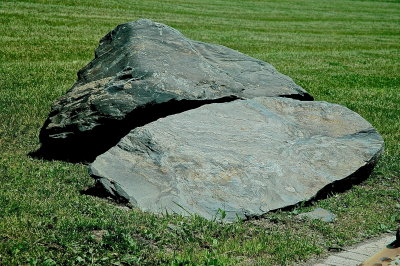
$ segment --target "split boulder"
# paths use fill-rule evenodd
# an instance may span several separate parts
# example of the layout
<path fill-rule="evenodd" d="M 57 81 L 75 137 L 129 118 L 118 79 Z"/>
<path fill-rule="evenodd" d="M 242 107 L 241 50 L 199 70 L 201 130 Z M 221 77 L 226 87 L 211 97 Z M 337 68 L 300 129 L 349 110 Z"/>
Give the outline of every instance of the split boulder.
<path fill-rule="evenodd" d="M 47 158 L 91 162 L 90 173 L 96 180 L 96 184 L 116 200 L 130 203 L 145 211 L 160 213 L 196 214 L 211 220 L 219 214 L 228 221 L 255 216 L 316 198 L 333 190 L 341 190 L 368 177 L 383 149 L 383 140 L 373 127 L 356 113 L 340 105 L 314 101 L 311 95 L 269 64 L 223 46 L 190 40 L 171 27 L 148 20 L 139 20 L 120 25 L 102 38 L 92 61 L 78 72 L 78 79 L 69 91 L 56 102 L 40 133 L 41 148 L 39 152 Z"/>

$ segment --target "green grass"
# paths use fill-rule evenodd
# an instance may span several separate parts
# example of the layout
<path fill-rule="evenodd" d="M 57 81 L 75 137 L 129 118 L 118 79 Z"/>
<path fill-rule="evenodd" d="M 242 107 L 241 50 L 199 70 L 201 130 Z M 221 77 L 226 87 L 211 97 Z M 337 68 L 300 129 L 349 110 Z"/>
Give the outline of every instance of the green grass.
<path fill-rule="evenodd" d="M 196 0 L 188 1 L 69 0 L 5 1 L 0 1 L 0 265 L 21 264 L 44 265 L 65 264 L 177 264 L 181 263 L 204 264 L 293 264 L 311 257 L 325 254 L 329 247 L 341 247 L 395 229 L 400 219 L 400 22 L 400 3 L 396 1 L 299 0 L 283 1 Z M 185 218 L 174 216 L 159 217 L 136 210 L 124 210 L 106 200 L 79 194 L 93 184 L 84 165 L 34 159 L 26 155 L 39 147 L 38 133 L 49 112 L 52 102 L 64 93 L 75 81 L 77 71 L 92 59 L 99 39 L 118 24 L 141 18 L 149 18 L 175 27 L 193 39 L 225 45 L 271 63 L 280 71 L 290 76 L 319 100 L 342 104 L 359 113 L 377 128 L 385 140 L 385 152 L 373 174 L 368 180 L 346 192 L 314 204 L 332 211 L 338 216 L 336 223 L 328 224 L 316 221 L 300 221 L 294 218 L 295 213 L 307 211 L 311 207 L 299 207 L 293 211 L 268 214 L 262 219 L 223 225 L 197 217 Z"/>

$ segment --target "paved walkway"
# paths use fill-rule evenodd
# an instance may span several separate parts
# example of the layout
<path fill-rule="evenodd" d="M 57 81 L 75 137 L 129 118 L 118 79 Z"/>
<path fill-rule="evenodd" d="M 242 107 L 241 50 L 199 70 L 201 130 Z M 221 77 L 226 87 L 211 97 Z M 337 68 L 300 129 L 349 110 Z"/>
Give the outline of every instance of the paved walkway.
<path fill-rule="evenodd" d="M 306 263 L 305 265 L 323 266 L 346 266 L 359 265 L 364 262 L 375 254 L 379 252 L 396 239 L 395 235 L 387 235 L 382 237 L 374 239 L 368 241 L 346 249 L 346 250 L 332 255 L 325 259 L 320 260 L 309 264 Z"/>

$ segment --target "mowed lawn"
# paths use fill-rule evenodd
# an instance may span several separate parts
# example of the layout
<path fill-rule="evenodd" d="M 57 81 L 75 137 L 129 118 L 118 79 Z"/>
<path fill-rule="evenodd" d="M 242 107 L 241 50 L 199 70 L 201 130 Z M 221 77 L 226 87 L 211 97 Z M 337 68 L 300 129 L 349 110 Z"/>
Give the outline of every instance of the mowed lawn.
<path fill-rule="evenodd" d="M 330 248 L 339 248 L 396 229 L 400 216 L 400 1 L 291 0 L 285 1 L 193 0 L 189 1 L 155 0 L 138 1 L 130 0 L 64 0 L 10 1 L 0 0 L 0 265 L 26 264 L 39 265 L 72 264 L 197 264 L 219 265 L 224 264 L 296 264 L 309 258 L 326 254 Z M 385 152 L 371 177 L 361 184 L 342 194 L 336 194 L 311 206 L 300 206 L 292 211 L 271 213 L 260 219 L 230 224 L 211 222 L 195 216 L 186 218 L 171 215 L 162 217 L 123 208 L 105 200 L 80 193 L 93 184 L 85 165 L 31 158 L 28 154 L 39 147 L 38 134 L 53 101 L 63 94 L 75 81 L 77 71 L 92 59 L 100 38 L 119 24 L 140 18 L 149 18 L 176 28 L 192 39 L 221 44 L 271 63 L 281 72 L 288 75 L 313 95 L 316 99 L 344 105 L 362 115 L 381 133 L 385 141 Z M 329 224 L 317 221 L 300 221 L 294 217 L 298 213 L 308 211 L 316 206 L 325 208 L 337 214 L 336 222 Z"/>

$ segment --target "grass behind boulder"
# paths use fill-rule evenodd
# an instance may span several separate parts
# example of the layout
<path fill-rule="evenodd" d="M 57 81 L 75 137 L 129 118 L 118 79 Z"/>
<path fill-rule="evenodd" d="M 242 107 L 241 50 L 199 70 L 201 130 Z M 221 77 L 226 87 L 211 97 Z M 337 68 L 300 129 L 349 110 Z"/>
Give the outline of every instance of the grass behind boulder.
<path fill-rule="evenodd" d="M 1 1 L 0 6 L 0 245 L 0 264 L 39 264 L 43 265 L 66 264 L 176 264 L 183 263 L 206 264 L 291 264 L 326 252 L 331 247 L 341 247 L 395 229 L 400 218 L 400 122 L 400 95 L 398 91 L 400 82 L 400 3 L 393 1 L 213 1 L 209 0 L 191 1 L 75 1 Z M 338 216 L 336 222 L 328 224 L 318 221 L 302 221 L 295 218 L 296 214 L 308 211 L 313 207 L 299 207 L 291 211 L 271 213 L 262 219 L 223 225 L 194 216 L 189 218 L 168 215 L 161 217 L 124 208 L 102 199 L 80 193 L 93 184 L 84 165 L 34 159 L 27 155 L 39 147 L 38 134 L 53 102 L 67 91 L 76 79 L 76 72 L 92 59 L 100 38 L 120 23 L 147 18 L 175 27 L 191 39 L 221 44 L 273 64 L 279 71 L 291 77 L 317 99 L 341 104 L 359 113 L 377 129 L 385 140 L 385 152 L 372 175 L 368 180 L 346 192 L 315 203 L 316 206 L 330 210 Z"/>

